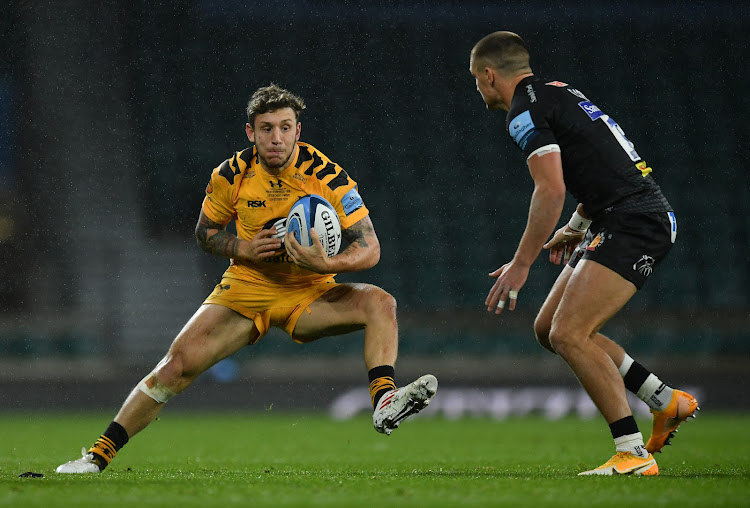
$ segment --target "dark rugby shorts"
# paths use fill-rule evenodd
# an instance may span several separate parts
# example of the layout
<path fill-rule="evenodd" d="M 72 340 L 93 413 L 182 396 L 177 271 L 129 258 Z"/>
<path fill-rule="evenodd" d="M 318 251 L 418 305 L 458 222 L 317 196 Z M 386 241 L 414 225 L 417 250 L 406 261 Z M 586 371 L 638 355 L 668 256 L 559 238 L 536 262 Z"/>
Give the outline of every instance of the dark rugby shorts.
<path fill-rule="evenodd" d="M 677 232 L 676 218 L 673 212 L 647 213 L 620 213 L 612 211 L 600 216 L 592 222 L 584 239 L 575 251 L 568 264 L 574 269 L 580 259 L 592 260 L 611 269 L 635 285 L 637 289 L 641 289 L 655 268 L 665 258 L 675 241 Z"/>

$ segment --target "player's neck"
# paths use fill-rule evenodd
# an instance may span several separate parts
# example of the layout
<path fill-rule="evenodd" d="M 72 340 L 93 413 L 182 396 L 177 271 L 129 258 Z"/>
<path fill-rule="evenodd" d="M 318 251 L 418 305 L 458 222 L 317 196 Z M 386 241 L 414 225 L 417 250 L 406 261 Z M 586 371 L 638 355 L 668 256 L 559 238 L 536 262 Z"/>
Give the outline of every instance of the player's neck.
<path fill-rule="evenodd" d="M 518 75 L 498 83 L 498 91 L 505 106 L 505 111 L 509 110 L 517 86 L 523 79 L 534 75 L 531 72 Z"/>
<path fill-rule="evenodd" d="M 278 176 L 282 174 L 296 159 L 299 149 L 299 145 L 295 145 L 295 147 L 288 159 L 283 166 L 279 167 L 272 168 L 268 166 L 262 158 L 259 158 L 260 165 L 263 170 L 267 173 L 272 176 Z"/>

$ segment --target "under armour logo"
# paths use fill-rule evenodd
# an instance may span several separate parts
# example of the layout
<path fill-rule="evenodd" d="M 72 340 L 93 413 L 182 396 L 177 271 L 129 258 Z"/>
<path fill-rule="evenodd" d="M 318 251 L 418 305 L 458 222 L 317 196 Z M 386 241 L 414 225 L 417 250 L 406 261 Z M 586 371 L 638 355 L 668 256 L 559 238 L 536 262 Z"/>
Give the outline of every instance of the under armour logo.
<path fill-rule="evenodd" d="M 652 273 L 653 269 L 653 264 L 655 263 L 655 259 L 652 257 L 647 255 L 643 255 L 633 266 L 633 270 L 638 272 L 647 277 Z"/>
<path fill-rule="evenodd" d="M 270 184 L 272 188 L 277 187 L 281 188 L 282 186 L 282 182 L 279 178 L 275 184 L 273 180 L 270 181 Z"/>

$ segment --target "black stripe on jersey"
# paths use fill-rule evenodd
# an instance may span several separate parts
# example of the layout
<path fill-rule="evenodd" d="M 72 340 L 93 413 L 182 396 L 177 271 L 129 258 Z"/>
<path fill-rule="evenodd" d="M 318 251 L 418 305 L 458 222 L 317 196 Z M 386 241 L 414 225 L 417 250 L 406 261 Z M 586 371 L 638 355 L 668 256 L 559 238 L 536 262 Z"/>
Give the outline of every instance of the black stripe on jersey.
<path fill-rule="evenodd" d="M 313 157 L 309 150 L 304 150 L 300 149 L 295 167 L 299 169 L 303 163 L 309 160 L 313 160 Z"/>
<path fill-rule="evenodd" d="M 247 168 L 251 165 L 253 150 L 252 148 L 247 148 L 241 152 L 239 158 L 243 161 L 245 162 Z"/>
<path fill-rule="evenodd" d="M 335 177 L 328 182 L 328 186 L 332 191 L 339 187 L 349 185 L 349 178 L 347 173 L 342 169 Z"/>
<path fill-rule="evenodd" d="M 335 169 L 335 165 L 329 162 L 328 164 L 315 174 L 318 180 L 321 180 L 327 176 L 333 174 L 335 174 L 336 170 Z"/>
<path fill-rule="evenodd" d="M 225 160 L 220 166 L 219 171 L 219 175 L 223 177 L 228 181 L 230 185 L 234 185 L 234 176 L 239 173 L 239 171 L 235 172 L 234 167 L 232 167 L 229 160 Z"/>
<path fill-rule="evenodd" d="M 323 163 L 322 159 L 316 154 L 315 155 L 314 153 L 312 158 L 313 162 L 312 163 L 304 173 L 305 174 L 309 176 L 312 176 L 314 171 L 317 167 L 320 167 Z"/>

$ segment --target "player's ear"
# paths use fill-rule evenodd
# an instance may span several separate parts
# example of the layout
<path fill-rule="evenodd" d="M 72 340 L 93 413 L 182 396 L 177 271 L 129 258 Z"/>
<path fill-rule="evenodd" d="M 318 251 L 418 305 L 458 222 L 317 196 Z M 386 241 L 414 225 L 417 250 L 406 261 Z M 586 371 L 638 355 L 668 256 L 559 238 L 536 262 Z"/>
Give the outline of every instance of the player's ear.
<path fill-rule="evenodd" d="M 296 141 L 299 141 L 300 137 L 301 129 L 301 122 L 297 122 L 296 131 Z"/>
<path fill-rule="evenodd" d="M 254 143 L 254 132 L 253 128 L 250 123 L 246 123 L 246 133 L 248 138 L 251 143 Z M 298 137 L 299 135 L 299 127 L 298 129 Z"/>
<path fill-rule="evenodd" d="M 490 86 L 494 86 L 495 80 L 495 73 L 493 69 L 489 67 L 485 67 L 484 72 Z"/>

